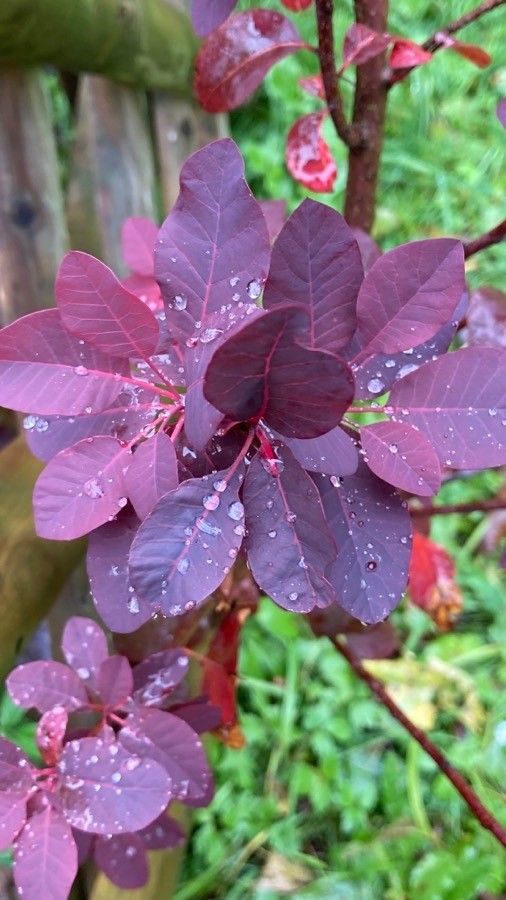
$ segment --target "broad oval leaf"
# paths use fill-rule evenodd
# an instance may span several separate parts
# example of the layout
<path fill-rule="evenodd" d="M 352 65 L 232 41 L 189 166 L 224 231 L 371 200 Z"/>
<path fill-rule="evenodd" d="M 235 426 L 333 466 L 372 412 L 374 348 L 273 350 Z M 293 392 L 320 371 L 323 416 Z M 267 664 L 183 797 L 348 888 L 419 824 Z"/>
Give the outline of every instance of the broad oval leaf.
<path fill-rule="evenodd" d="M 326 574 L 334 589 L 339 605 L 362 622 L 373 624 L 385 618 L 398 603 L 406 587 L 411 549 L 411 523 L 406 505 L 389 485 L 380 480 L 361 463 L 357 474 L 344 478 L 340 484 L 320 475 L 314 476 L 321 495 L 326 518 L 338 547 L 337 558 L 328 569 Z"/>
<path fill-rule="evenodd" d="M 364 273 L 367 273 L 374 263 L 382 255 L 382 251 L 374 239 L 366 232 L 359 228 L 353 228 L 352 231 L 359 248 Z"/>
<path fill-rule="evenodd" d="M 222 344 L 214 354 L 207 369 L 204 384 L 204 394 L 211 403 L 227 415 L 239 421 L 263 418 L 272 428 L 289 437 L 312 438 L 328 432 L 337 425 L 352 399 L 354 387 L 351 371 L 345 362 L 338 357 L 324 351 L 308 349 L 300 343 L 307 333 L 307 313 L 302 307 L 288 304 L 262 313 Z"/>
<path fill-rule="evenodd" d="M 46 765 L 52 767 L 56 765 L 61 753 L 68 721 L 68 713 L 62 706 L 56 706 L 44 713 L 38 723 L 37 727 L 36 738 L 37 746 Z"/>
<path fill-rule="evenodd" d="M 304 440 L 291 438 L 281 438 L 305 470 L 326 474 L 341 476 L 353 474 L 357 470 L 359 457 L 355 443 L 349 435 L 338 426 L 327 433 L 317 438 Z"/>
<path fill-rule="evenodd" d="M 131 271 L 137 275 L 154 278 L 154 251 L 155 243 L 158 233 L 158 226 L 151 219 L 144 217 L 129 217 L 123 222 L 121 235 L 123 259 Z"/>
<path fill-rule="evenodd" d="M 383 421 L 361 428 L 361 441 L 368 467 L 379 477 L 396 487 L 419 496 L 431 496 L 437 493 L 441 485 L 441 470 L 438 456 L 433 446 L 423 433 L 409 425 L 390 421 Z"/>
<path fill-rule="evenodd" d="M 57 302 L 63 323 L 69 332 L 88 341 L 102 351 L 121 358 L 139 357 L 148 359 L 155 351 L 159 341 L 159 327 L 156 319 L 146 304 L 125 289 L 110 268 L 94 257 L 81 251 L 71 251 L 64 257 L 57 275 L 55 289 Z"/>
<path fill-rule="evenodd" d="M 412 41 L 405 39 L 395 38 L 389 60 L 390 67 L 395 70 L 400 69 L 410 69 L 424 64 L 428 62 L 432 59 L 432 54 L 419 45 Z"/>
<path fill-rule="evenodd" d="M 480 68 L 485 68 L 491 64 L 492 58 L 488 52 L 481 47 L 477 45 L 462 42 L 445 35 L 445 46 L 474 64 Z"/>
<path fill-rule="evenodd" d="M 151 512 L 161 496 L 177 487 L 178 481 L 177 459 L 174 446 L 169 436 L 160 430 L 157 434 L 138 446 L 133 456 L 125 477 L 125 482 L 127 494 L 141 522 Z"/>
<path fill-rule="evenodd" d="M 108 649 L 106 637 L 101 627 L 89 617 L 72 616 L 67 622 L 63 632 L 61 645 L 63 653 L 68 665 L 72 667 L 81 680 L 95 682 L 95 677 L 102 663 L 108 656 Z"/>
<path fill-rule="evenodd" d="M 155 608 L 138 598 L 128 579 L 128 558 L 131 545 L 140 524 L 134 513 L 127 508 L 120 515 L 116 521 L 105 524 L 91 533 L 88 540 L 87 569 L 93 600 L 98 611 L 105 623 L 113 632 L 128 633 L 135 631 L 153 616 Z"/>
<path fill-rule="evenodd" d="M 50 806 L 32 816 L 17 840 L 14 849 L 14 865 L 13 869 L 14 879 L 20 895 L 27 900 L 38 900 L 43 896 L 45 900 L 67 900 L 78 868 L 77 849 L 71 829 L 63 817 L 53 807 Z"/>
<path fill-rule="evenodd" d="M 258 297 L 267 274 L 270 256 L 270 243 L 266 225 L 260 206 L 253 197 L 244 177 L 244 163 L 237 147 L 229 138 L 211 143 L 187 159 L 181 171 L 179 196 L 173 209 L 161 227 L 155 253 L 155 270 L 164 297 L 167 320 L 176 336 L 191 342 L 198 321 L 205 330 L 209 316 L 225 307 L 224 315 L 241 304 L 249 304 Z"/>
<path fill-rule="evenodd" d="M 270 240 L 273 242 L 281 230 L 286 218 L 286 200 L 268 200 L 258 201 L 267 225 Z"/>
<path fill-rule="evenodd" d="M 125 835 L 115 835 L 109 838 L 101 837 L 96 839 L 94 847 L 94 861 L 98 868 L 103 871 L 112 883 L 124 890 L 134 890 L 142 887 L 147 883 L 149 875 L 149 866 L 143 841 L 137 833 L 133 833 Z"/>
<path fill-rule="evenodd" d="M 239 550 L 244 533 L 244 511 L 238 496 L 242 475 L 221 471 L 212 476 L 205 476 L 183 482 L 177 489 L 165 495 L 140 527 L 130 552 L 130 580 L 140 598 L 159 607 L 166 615 L 179 615 L 201 603 L 217 588 L 229 571 Z"/>
<path fill-rule="evenodd" d="M 306 46 L 292 22 L 277 12 L 265 9 L 253 9 L 232 16 L 209 36 L 200 49 L 196 62 L 195 89 L 198 99 L 208 112 L 225 112 L 240 106 L 260 84 L 271 67 L 286 56 Z"/>
<path fill-rule="evenodd" d="M 306 198 L 285 224 L 274 245 L 270 270 L 264 293 L 264 307 L 270 309 L 288 301 L 300 303 L 307 309 L 309 317 L 309 331 L 306 343 L 311 347 L 336 352 L 349 341 L 355 329 L 355 306 L 360 286 L 364 277 L 359 248 L 353 233 L 341 215 L 329 207 Z"/>
<path fill-rule="evenodd" d="M 57 706 L 69 711 L 80 709 L 88 705 L 88 695 L 82 682 L 76 673 L 65 664 L 55 661 L 36 661 L 21 665 L 14 669 L 7 678 L 6 687 L 13 702 L 25 709 L 34 708 L 43 713 Z"/>
<path fill-rule="evenodd" d="M 38 536 L 60 540 L 70 540 L 86 534 L 117 515 L 127 502 L 125 495 L 124 472 L 130 461 L 130 452 L 118 441 L 112 437 L 99 436 L 81 441 L 72 447 L 59 452 L 48 464 L 39 477 L 35 485 L 33 499 L 36 528 Z"/>
<path fill-rule="evenodd" d="M 358 358 L 362 360 L 374 353 L 391 353 L 412 348 L 414 339 L 420 343 L 433 337 L 439 329 L 449 321 L 465 289 L 463 248 L 461 243 L 452 239 L 433 239 L 414 242 L 397 247 L 381 256 L 366 275 L 358 296 L 357 305 L 358 335 L 362 348 Z"/>
<path fill-rule="evenodd" d="M 358 66 L 377 56 L 385 50 L 391 41 L 391 35 L 375 31 L 360 23 L 355 23 L 348 28 L 345 35 L 343 45 L 343 63 L 340 69 L 341 72 L 351 65 Z"/>
<path fill-rule="evenodd" d="M 135 831 L 144 828 L 159 816 L 172 798 L 171 781 L 164 768 L 153 760 L 131 755 L 119 742 L 108 743 L 98 738 L 87 737 L 71 741 L 66 745 L 58 765 L 60 785 L 60 798 L 66 819 L 73 827 L 86 832 L 104 835 Z"/>
<path fill-rule="evenodd" d="M 317 491 L 311 479 L 286 447 L 281 446 L 278 451 L 283 469 L 276 477 L 267 470 L 258 454 L 248 468 L 243 490 L 247 533 L 245 547 L 252 574 L 259 586 L 279 605 L 286 609 L 299 612 L 308 612 L 317 607 L 329 605 L 336 600 L 334 592 L 324 573 L 336 555 L 336 548 L 325 519 Z"/>
<path fill-rule="evenodd" d="M 485 347 L 470 347 L 456 351 L 426 364 L 396 383 L 392 389 L 389 406 L 398 420 L 418 427 L 430 440 L 443 464 L 452 468 L 477 469 L 503 465 L 506 461 L 506 358 L 503 350 Z"/>
<path fill-rule="evenodd" d="M 105 706 L 112 708 L 118 705 L 126 703 L 132 692 L 133 688 L 133 676 L 131 668 L 127 658 L 121 655 L 117 654 L 106 658 L 101 664 L 97 680 L 98 691 Z"/>
<path fill-rule="evenodd" d="M 321 128 L 327 113 L 323 111 L 309 114 L 298 119 L 290 129 L 287 139 L 285 154 L 286 163 L 288 170 L 294 179 L 308 189 L 316 193 L 327 193 L 332 192 L 337 175 L 337 168 L 327 143 L 321 135 Z"/>
<path fill-rule="evenodd" d="M 134 685 L 134 700 L 142 706 L 163 706 L 167 696 L 175 687 L 181 683 L 188 673 L 189 663 L 189 658 L 184 652 L 178 649 L 161 651 L 151 655 L 134 667 L 133 671 Z"/>
<path fill-rule="evenodd" d="M 8 793 L 0 792 L 0 850 L 3 851 L 9 849 L 26 822 L 27 815 L 26 802 L 27 798 L 26 793 L 16 793 L 12 791 Z"/>
<path fill-rule="evenodd" d="M 96 412 L 111 406 L 129 378 L 129 367 L 127 361 L 113 358 L 70 334 L 63 326 L 59 311 L 52 309 L 35 312 L 23 317 L 0 331 L 0 404 L 10 408 L 39 415 L 83 415 L 89 406 Z"/>
<path fill-rule="evenodd" d="M 237 4 L 237 0 L 210 0 L 192 0 L 191 5 L 191 18 L 194 29 L 197 35 L 204 37 L 221 25 L 229 16 Z"/>

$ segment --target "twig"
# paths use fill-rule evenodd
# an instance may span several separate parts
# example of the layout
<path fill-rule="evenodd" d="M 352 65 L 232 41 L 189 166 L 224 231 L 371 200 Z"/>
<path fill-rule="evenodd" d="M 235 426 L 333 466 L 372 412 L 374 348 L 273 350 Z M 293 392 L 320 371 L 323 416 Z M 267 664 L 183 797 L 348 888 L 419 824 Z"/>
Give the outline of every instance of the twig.
<path fill-rule="evenodd" d="M 506 509 L 506 498 L 501 497 L 479 501 L 456 504 L 425 505 L 410 507 L 410 514 L 413 516 L 421 516 L 448 515 L 456 513 L 465 514 L 473 512 L 487 512 L 497 510 Z"/>
<path fill-rule="evenodd" d="M 333 0 L 316 0 L 316 13 L 318 33 L 318 52 L 322 79 L 328 111 L 330 115 L 337 134 L 348 147 L 358 147 L 362 142 L 360 131 L 355 125 L 347 122 L 339 86 L 335 59 L 333 25 L 332 17 L 333 13 Z"/>
<path fill-rule="evenodd" d="M 482 235 L 473 240 L 464 243 L 464 253 L 466 259 L 475 254 L 506 239 L 506 218 L 503 221 Z"/>
<path fill-rule="evenodd" d="M 485 0 L 481 4 L 464 15 L 450 23 L 445 27 L 440 29 L 432 36 L 426 40 L 422 46 L 426 50 L 430 52 L 434 52 L 445 45 L 444 36 L 454 34 L 487 13 L 505 4 L 506 0 Z"/>
<path fill-rule="evenodd" d="M 409 719 L 392 699 L 381 682 L 371 675 L 345 644 L 334 640 L 335 647 L 349 663 L 358 677 L 368 685 L 378 701 L 382 703 L 396 720 L 400 723 L 434 761 L 440 770 L 454 786 L 469 807 L 471 811 L 483 827 L 492 833 L 502 846 L 506 847 L 506 829 L 501 824 L 484 805 L 460 772 L 452 766 L 439 748 L 428 738 L 426 734 Z"/>

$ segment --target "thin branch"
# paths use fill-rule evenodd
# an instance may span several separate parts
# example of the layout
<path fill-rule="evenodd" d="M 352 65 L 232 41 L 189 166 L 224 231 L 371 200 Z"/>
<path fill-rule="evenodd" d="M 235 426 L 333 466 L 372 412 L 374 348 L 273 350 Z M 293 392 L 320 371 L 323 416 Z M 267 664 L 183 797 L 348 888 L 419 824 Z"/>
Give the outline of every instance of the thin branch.
<path fill-rule="evenodd" d="M 410 507 L 410 515 L 419 517 L 441 515 L 448 515 L 456 513 L 465 514 L 473 512 L 488 512 L 498 510 L 506 509 L 506 498 L 502 497 L 498 497 L 485 500 L 458 504 L 434 505 L 425 505 Z"/>
<path fill-rule="evenodd" d="M 502 222 L 482 235 L 473 240 L 463 243 L 464 251 L 466 259 L 475 254 L 506 239 L 506 218 Z"/>
<path fill-rule="evenodd" d="M 470 11 L 466 14 L 450 23 L 446 27 L 442 28 L 431 37 L 426 40 L 422 46 L 426 50 L 430 52 L 434 52 L 444 46 L 444 36 L 454 34 L 466 26 L 470 24 L 489 12 L 505 4 L 506 0 L 485 0 L 480 5 Z"/>
<path fill-rule="evenodd" d="M 440 749 L 428 738 L 426 734 L 411 721 L 391 698 L 382 683 L 369 673 L 356 656 L 352 653 L 347 645 L 336 640 L 333 644 L 348 662 L 358 677 L 366 683 L 377 699 L 388 709 L 391 714 L 408 732 L 412 737 L 434 761 L 440 770 L 454 786 L 482 826 L 489 831 L 506 848 L 506 830 L 485 806 L 460 772 L 452 766 Z"/>
<path fill-rule="evenodd" d="M 322 79 L 328 111 L 330 115 L 337 134 L 348 147 L 357 147 L 363 142 L 359 129 L 353 124 L 348 123 L 345 116 L 342 98 L 340 91 L 336 66 L 334 46 L 333 19 L 333 0 L 316 0 L 316 13 L 318 33 L 318 52 Z"/>

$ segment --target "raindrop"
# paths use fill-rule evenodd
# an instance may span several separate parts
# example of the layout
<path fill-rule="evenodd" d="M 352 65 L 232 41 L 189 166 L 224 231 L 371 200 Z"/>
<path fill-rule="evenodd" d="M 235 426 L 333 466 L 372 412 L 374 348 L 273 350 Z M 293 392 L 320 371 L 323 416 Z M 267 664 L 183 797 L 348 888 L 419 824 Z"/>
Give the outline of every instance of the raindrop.
<path fill-rule="evenodd" d="M 255 300 L 260 296 L 261 292 L 261 287 L 260 282 L 254 279 L 248 283 L 247 288 L 247 292 L 250 299 Z"/>
<path fill-rule="evenodd" d="M 111 774 L 111 781 L 114 783 L 119 783 L 121 780 L 121 772 L 117 771 Z"/>
<path fill-rule="evenodd" d="M 377 565 L 376 561 L 372 560 L 366 564 L 366 568 L 370 571 L 375 571 L 377 567 Z"/>
<path fill-rule="evenodd" d="M 229 505 L 227 515 L 234 521 L 241 521 L 244 517 L 244 508 L 243 504 L 239 501 L 234 501 Z"/>
<path fill-rule="evenodd" d="M 181 559 L 180 559 L 178 563 L 177 564 L 177 569 L 180 574 L 183 575 L 186 573 L 189 567 L 189 561 L 186 557 Z"/>
<path fill-rule="evenodd" d="M 298 567 L 302 568 L 303 569 L 307 569 L 308 567 L 306 562 L 304 556 L 301 556 L 298 563 Z"/>
<path fill-rule="evenodd" d="M 497 415 L 497 409 L 493 408 L 490 408 L 488 411 L 489 416 L 494 417 Z"/>
<path fill-rule="evenodd" d="M 221 532 L 221 528 L 213 524 L 201 517 L 196 520 L 196 525 L 197 529 L 203 533 L 213 536 L 218 536 Z"/>
<path fill-rule="evenodd" d="M 415 364 L 407 364 L 399 369 L 396 378 L 400 379 L 406 376 L 417 369 L 419 367 Z"/>
<path fill-rule="evenodd" d="M 388 447 L 390 453 L 395 454 L 398 452 L 398 445 L 394 443 L 390 443 Z"/>
<path fill-rule="evenodd" d="M 298 593 L 296 592 L 291 592 L 289 595 L 289 599 L 291 602 L 295 602 L 298 598 Z"/>
<path fill-rule="evenodd" d="M 213 511 L 217 509 L 220 504 L 220 497 L 216 494 L 211 494 L 204 497 L 203 501 L 203 505 L 205 509 L 209 511 Z"/>
<path fill-rule="evenodd" d="M 89 372 L 87 368 L 81 365 L 74 367 L 74 373 L 79 376 L 85 376 L 89 374 Z"/>
<path fill-rule="evenodd" d="M 133 614 L 138 614 L 140 610 L 139 603 L 136 597 L 134 596 L 129 599 L 127 605 L 129 612 Z"/>
<path fill-rule="evenodd" d="M 243 525 L 238 525 L 234 527 L 234 533 L 238 536 L 244 536 L 245 532 L 245 529 Z"/>
<path fill-rule="evenodd" d="M 236 276 L 230 278 L 229 283 L 231 287 L 235 287 L 238 283 L 240 279 Z"/>
<path fill-rule="evenodd" d="M 28 431 L 34 429 L 36 425 L 37 421 L 37 416 L 29 415 L 24 418 L 23 423 L 23 428 Z"/>
<path fill-rule="evenodd" d="M 220 481 L 215 481 L 213 484 L 213 488 L 220 493 L 224 492 L 226 490 L 227 486 L 227 482 L 224 480 L 218 480 Z"/>
<path fill-rule="evenodd" d="M 342 480 L 339 476 L 333 475 L 330 476 L 330 481 L 333 486 L 337 488 L 338 487 L 342 484 Z"/>
<path fill-rule="evenodd" d="M 367 384 L 367 388 L 371 393 L 376 394 L 381 393 L 384 389 L 384 383 L 378 378 L 371 378 Z"/>
<path fill-rule="evenodd" d="M 199 339 L 202 344 L 206 344 L 210 343 L 223 333 L 222 329 L 212 328 L 206 328 L 200 335 Z"/>
<path fill-rule="evenodd" d="M 104 491 L 101 484 L 97 478 L 92 478 L 85 482 L 84 487 L 84 493 L 89 497 L 93 499 L 97 499 L 103 497 Z"/>
<path fill-rule="evenodd" d="M 78 677 L 84 680 L 88 680 L 90 676 L 90 672 L 88 668 L 82 667 L 77 669 L 77 673 Z"/>
<path fill-rule="evenodd" d="M 295 522 L 297 517 L 295 513 L 289 511 L 286 515 L 286 519 L 289 524 L 291 524 Z"/>
<path fill-rule="evenodd" d="M 395 360 L 391 359 L 389 359 L 385 361 L 385 367 L 387 368 L 391 368 L 395 366 Z"/>
<path fill-rule="evenodd" d="M 181 295 L 176 295 L 174 299 L 174 306 L 176 310 L 180 311 L 184 311 L 187 306 L 187 298 Z"/>
<path fill-rule="evenodd" d="M 272 530 L 268 532 L 269 539 L 270 538 L 275 538 L 277 534 L 277 532 L 276 530 Z"/>

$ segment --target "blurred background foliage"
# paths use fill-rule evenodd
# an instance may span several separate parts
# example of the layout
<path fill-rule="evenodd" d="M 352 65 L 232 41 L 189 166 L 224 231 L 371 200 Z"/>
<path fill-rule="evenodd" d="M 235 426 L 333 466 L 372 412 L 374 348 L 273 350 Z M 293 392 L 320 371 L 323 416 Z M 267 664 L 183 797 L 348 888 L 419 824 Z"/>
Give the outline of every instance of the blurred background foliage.
<path fill-rule="evenodd" d="M 359 681 L 327 641 L 313 638 L 303 619 L 282 611 L 264 598 L 259 613 L 244 627 L 240 664 L 239 705 L 246 746 L 238 752 L 210 739 L 208 747 L 217 782 L 216 798 L 208 809 L 197 810 L 177 900 L 203 898 L 273 900 L 282 897 L 346 900 L 487 900 L 506 896 L 506 859 L 497 842 L 477 824 L 451 785 Z M 407 240 L 438 235 L 476 236 L 504 217 L 506 136 L 495 117 L 496 100 L 506 93 L 504 9 L 465 29 L 461 39 L 481 44 L 494 57 L 491 67 L 481 71 L 452 52 L 443 52 L 391 91 L 374 236 L 385 249 Z M 496 815 L 504 818 L 506 751 L 506 576 L 500 564 L 501 547 L 485 553 L 483 541 L 502 523 L 478 513 L 434 518 L 431 533 L 456 559 L 458 582 L 464 594 L 464 611 L 453 632 L 441 635 L 425 614 L 405 601 L 393 617 L 404 641 L 401 659 L 378 664 L 377 670 L 407 712 L 426 727 Z M 258 198 L 285 198 L 292 210 L 307 193 L 288 176 L 284 163 L 284 143 L 292 121 L 319 106 L 298 87 L 298 78 L 317 71 L 315 56 L 305 51 L 278 64 L 249 104 L 231 114 L 232 133 L 245 156 L 248 179 Z M 472 6 L 468 0 L 391 0 L 390 32 L 421 41 Z M 495 471 L 450 482 L 442 489 L 441 502 L 460 503 L 495 495 L 504 478 Z M 506 287 L 506 246 L 485 251 L 468 263 L 470 284 Z M 48 73 L 64 181 L 72 133 L 68 102 L 55 74 Z M 0 704 L 0 732 L 34 753 L 33 725 L 4 698 Z M 327 125 L 324 131 L 340 168 L 335 193 L 316 198 L 342 210 L 346 177 L 345 151 Z M 351 0 L 341 0 L 335 19 L 339 42 L 351 21 Z M 305 38 L 314 43 L 314 15 L 311 9 L 293 17 Z M 279 0 L 241 0 L 240 9 L 260 5 L 280 9 Z M 343 92 L 349 105 L 352 85 L 343 81 Z"/>

